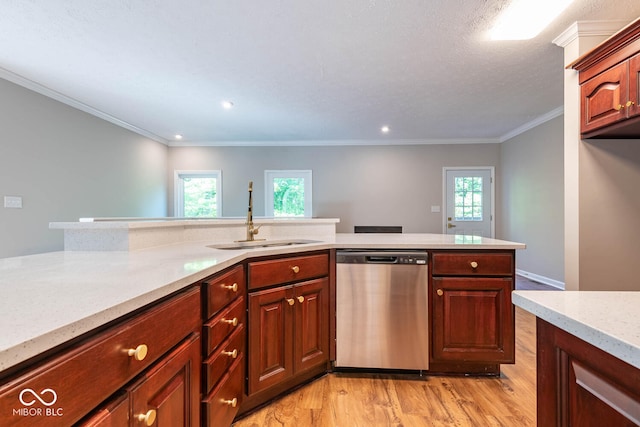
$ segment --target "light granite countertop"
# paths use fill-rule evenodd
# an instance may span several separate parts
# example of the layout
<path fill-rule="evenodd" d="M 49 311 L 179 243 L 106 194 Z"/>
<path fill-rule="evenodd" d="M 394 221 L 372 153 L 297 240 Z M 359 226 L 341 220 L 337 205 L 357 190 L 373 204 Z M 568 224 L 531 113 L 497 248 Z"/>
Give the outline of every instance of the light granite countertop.
<path fill-rule="evenodd" d="M 635 367 L 640 369 L 640 317 L 638 313 L 640 305 L 640 292 L 590 291 L 513 291 L 512 300 L 514 304 L 532 313 L 538 317 Z"/>
<path fill-rule="evenodd" d="M 240 250 L 226 250 L 210 249 L 207 245 L 224 242 L 201 241 L 180 243 L 133 251 L 63 251 L 27 256 L 0 259 L 0 342 L 0 371 L 4 370 L 172 293 L 249 257 L 273 255 L 334 248 L 409 249 L 525 249 L 524 244 L 484 238 L 470 238 L 432 234 L 336 234 L 333 238 L 318 242 L 293 246 Z"/>

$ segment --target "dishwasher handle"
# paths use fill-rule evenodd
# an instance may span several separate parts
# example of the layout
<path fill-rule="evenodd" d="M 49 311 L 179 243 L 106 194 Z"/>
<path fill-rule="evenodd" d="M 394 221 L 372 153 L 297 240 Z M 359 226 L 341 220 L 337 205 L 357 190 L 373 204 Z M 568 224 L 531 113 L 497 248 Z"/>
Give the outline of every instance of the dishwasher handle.
<path fill-rule="evenodd" d="M 372 255 L 370 255 L 365 257 L 365 262 L 371 264 L 397 264 L 398 262 L 398 257 L 396 256 L 373 255 Z"/>

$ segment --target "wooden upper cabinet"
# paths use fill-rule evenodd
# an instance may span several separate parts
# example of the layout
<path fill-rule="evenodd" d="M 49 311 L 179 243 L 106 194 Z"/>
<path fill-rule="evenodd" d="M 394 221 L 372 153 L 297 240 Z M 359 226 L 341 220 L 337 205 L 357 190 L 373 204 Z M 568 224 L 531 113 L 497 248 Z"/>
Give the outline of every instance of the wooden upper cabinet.
<path fill-rule="evenodd" d="M 581 114 L 582 118 L 581 129 L 581 133 L 585 134 L 592 131 L 611 125 L 619 121 L 627 119 L 627 111 L 626 104 L 629 100 L 628 85 L 628 78 L 629 62 L 624 62 L 598 75 L 581 86 Z"/>
<path fill-rule="evenodd" d="M 597 47 L 568 66 L 578 71 L 581 94 L 581 138 L 640 138 L 640 108 L 638 107 L 639 95 L 638 79 L 640 75 L 640 18 L 617 33 Z"/>

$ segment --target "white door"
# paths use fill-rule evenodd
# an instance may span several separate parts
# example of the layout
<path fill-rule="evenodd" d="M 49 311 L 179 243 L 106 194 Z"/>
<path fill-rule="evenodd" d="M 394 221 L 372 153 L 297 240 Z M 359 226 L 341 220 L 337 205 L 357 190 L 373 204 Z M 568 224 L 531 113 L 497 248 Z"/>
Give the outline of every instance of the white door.
<path fill-rule="evenodd" d="M 445 233 L 458 235 L 492 237 L 494 236 L 493 216 L 493 167 L 489 168 L 464 169 L 456 168 L 444 168 L 445 176 L 445 208 L 444 227 Z"/>

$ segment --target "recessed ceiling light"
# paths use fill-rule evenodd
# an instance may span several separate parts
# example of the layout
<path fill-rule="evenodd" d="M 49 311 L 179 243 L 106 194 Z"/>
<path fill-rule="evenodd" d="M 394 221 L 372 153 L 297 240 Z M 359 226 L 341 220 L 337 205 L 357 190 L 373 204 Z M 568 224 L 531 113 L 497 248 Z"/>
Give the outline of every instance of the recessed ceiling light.
<path fill-rule="evenodd" d="M 227 109 L 232 109 L 234 106 L 233 102 L 224 100 L 226 101 L 222 101 L 221 104 L 223 108 L 229 110 Z"/>
<path fill-rule="evenodd" d="M 511 4 L 501 15 L 492 30 L 490 36 L 492 40 L 524 40 L 533 38 L 537 35 L 550 23 L 571 4 L 573 0 L 513 0 Z"/>
<path fill-rule="evenodd" d="M 183 135 L 179 134 L 175 134 L 174 137 L 177 140 L 181 140 L 183 139 Z"/>
<path fill-rule="evenodd" d="M 390 131 L 390 127 L 385 125 L 381 127 L 381 132 L 384 133 L 389 133 Z"/>

